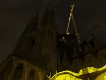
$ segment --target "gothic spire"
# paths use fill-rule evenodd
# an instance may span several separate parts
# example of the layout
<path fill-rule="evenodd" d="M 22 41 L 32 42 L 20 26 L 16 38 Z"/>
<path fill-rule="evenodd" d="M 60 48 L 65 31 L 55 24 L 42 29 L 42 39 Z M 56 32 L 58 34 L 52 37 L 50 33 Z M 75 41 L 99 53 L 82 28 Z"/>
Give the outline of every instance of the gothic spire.
<path fill-rule="evenodd" d="M 45 11 L 43 16 L 42 17 L 40 25 L 40 27 L 45 27 L 43 28 L 50 27 L 54 28 L 55 26 L 54 13 L 53 6 L 48 4 Z"/>
<path fill-rule="evenodd" d="M 33 39 L 34 35 L 32 38 L 32 33 L 37 31 L 38 21 L 38 12 L 35 17 L 32 17 L 32 18 L 28 24 L 27 25 L 24 31 L 21 35 L 18 41 L 14 50 L 14 51 L 24 46 L 28 46 L 27 42 L 28 43 L 30 43 L 28 42 L 32 40 L 30 39 Z"/>
<path fill-rule="evenodd" d="M 39 13 L 36 14 L 36 15 L 32 17 L 31 21 L 27 24 L 26 30 L 29 32 L 33 32 L 33 31 L 37 30 L 38 22 L 38 17 Z"/>

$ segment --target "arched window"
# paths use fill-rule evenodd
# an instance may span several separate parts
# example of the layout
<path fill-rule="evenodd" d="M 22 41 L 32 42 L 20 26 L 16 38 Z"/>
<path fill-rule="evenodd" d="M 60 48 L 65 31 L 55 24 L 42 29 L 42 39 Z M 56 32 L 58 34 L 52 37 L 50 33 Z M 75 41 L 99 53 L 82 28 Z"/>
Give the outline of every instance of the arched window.
<path fill-rule="evenodd" d="M 19 64 L 16 68 L 12 77 L 12 80 L 22 80 L 23 68 L 23 64 L 21 64 L 23 63 Z"/>
<path fill-rule="evenodd" d="M 6 65 L 5 65 L 3 69 L 0 73 L 0 80 L 7 80 L 7 78 L 8 78 L 11 71 L 13 67 L 13 60 L 9 60 L 11 61 L 8 61 Z"/>
<path fill-rule="evenodd" d="M 35 71 L 33 70 L 31 70 L 29 74 L 28 80 L 35 80 Z"/>

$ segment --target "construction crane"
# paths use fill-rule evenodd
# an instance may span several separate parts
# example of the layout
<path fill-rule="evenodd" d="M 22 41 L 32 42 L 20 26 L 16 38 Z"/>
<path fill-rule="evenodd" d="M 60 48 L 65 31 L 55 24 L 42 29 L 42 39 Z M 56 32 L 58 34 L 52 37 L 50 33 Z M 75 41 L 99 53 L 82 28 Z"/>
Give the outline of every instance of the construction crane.
<path fill-rule="evenodd" d="M 71 7 L 69 19 L 66 31 L 66 34 L 69 34 L 68 29 L 69 31 L 70 21 L 72 17 L 73 7 L 74 9 L 74 3 Z"/>
<path fill-rule="evenodd" d="M 73 14 L 74 5 L 73 3 L 71 7 L 70 14 L 68 24 L 66 30 L 66 34 L 69 35 L 69 33 L 70 21 L 72 20 L 73 25 L 75 32 L 78 44 L 80 52 L 81 51 L 82 51 L 80 47 L 80 37 L 76 26 Z"/>

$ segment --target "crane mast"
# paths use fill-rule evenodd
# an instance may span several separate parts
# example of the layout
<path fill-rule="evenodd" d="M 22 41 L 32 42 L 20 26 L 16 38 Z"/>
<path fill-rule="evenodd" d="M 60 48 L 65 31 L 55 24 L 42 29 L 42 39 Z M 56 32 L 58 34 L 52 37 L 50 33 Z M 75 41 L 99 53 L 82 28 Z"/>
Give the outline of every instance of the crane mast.
<path fill-rule="evenodd" d="M 70 7 L 72 7 L 70 11 L 70 14 L 68 23 L 66 31 L 66 34 L 69 34 L 68 29 L 69 31 L 70 22 L 72 15 L 73 10 L 74 6 L 74 4 Z"/>
<path fill-rule="evenodd" d="M 73 14 L 74 4 L 72 4 L 70 12 L 70 14 L 67 27 L 66 30 L 66 34 L 69 35 L 69 32 L 70 22 L 72 18 L 72 21 L 74 28 L 77 39 L 77 40 L 79 47 L 79 48 L 81 52 L 80 43 L 80 37 L 76 26 Z"/>

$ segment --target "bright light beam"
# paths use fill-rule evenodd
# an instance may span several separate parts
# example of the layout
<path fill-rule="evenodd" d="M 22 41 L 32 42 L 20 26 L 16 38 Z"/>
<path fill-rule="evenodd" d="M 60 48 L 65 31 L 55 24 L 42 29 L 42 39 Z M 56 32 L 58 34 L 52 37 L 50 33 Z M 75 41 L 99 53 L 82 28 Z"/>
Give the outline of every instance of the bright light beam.
<path fill-rule="evenodd" d="M 73 10 L 74 6 L 74 4 L 70 7 L 72 7 L 70 13 L 70 15 L 67 27 L 66 32 L 66 34 L 70 34 L 68 32 L 70 24 L 70 22 L 72 15 Z"/>

